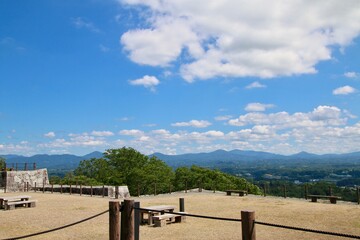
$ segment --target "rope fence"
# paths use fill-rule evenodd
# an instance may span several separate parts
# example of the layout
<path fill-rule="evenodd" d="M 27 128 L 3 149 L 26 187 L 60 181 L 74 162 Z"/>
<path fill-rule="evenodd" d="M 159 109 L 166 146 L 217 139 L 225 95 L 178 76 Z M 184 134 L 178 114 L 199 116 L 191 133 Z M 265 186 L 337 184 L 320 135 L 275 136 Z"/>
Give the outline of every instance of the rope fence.
<path fill-rule="evenodd" d="M 296 227 L 289 226 L 278 224 L 269 223 L 257 221 L 254 221 L 255 225 L 256 224 L 267 226 L 280 228 L 292 230 L 308 232 L 320 234 L 335 236 L 341 237 L 345 237 L 355 239 L 360 239 L 360 236 L 348 234 L 339 233 L 327 231 L 310 229 L 306 228 Z"/>
<path fill-rule="evenodd" d="M 333 236 L 340 237 L 344 237 L 354 239 L 360 239 L 360 236 L 350 234 L 319 230 L 299 227 L 290 226 L 259 221 L 255 220 L 255 212 L 251 211 L 241 211 L 241 219 L 211 216 L 195 214 L 191 214 L 183 212 L 175 212 L 145 208 L 141 208 L 139 202 L 134 203 L 134 200 L 125 200 L 121 204 L 117 201 L 113 201 L 109 202 L 109 209 L 84 219 L 66 225 L 51 229 L 31 234 L 16 237 L 0 239 L 3 240 L 7 240 L 22 239 L 36 236 L 68 228 L 95 218 L 109 212 L 110 220 L 109 219 L 110 229 L 113 229 L 121 229 L 121 235 L 123 230 L 129 233 L 135 234 L 136 238 L 120 238 L 123 239 L 139 239 L 139 230 L 140 221 L 136 220 L 140 218 L 140 211 L 149 211 L 163 214 L 166 213 L 183 216 L 214 220 L 219 221 L 242 222 L 243 240 L 255 240 L 255 224 L 260 225 L 285 229 Z M 119 216 L 121 212 L 121 226 L 112 226 L 111 218 L 116 218 L 116 224 L 119 224 Z M 180 198 L 180 208 L 184 208 L 183 198 Z M 115 215 L 111 205 L 116 206 Z M 250 229 L 245 235 L 244 232 Z M 115 236 L 118 239 L 119 234 Z M 135 230 L 133 230 L 137 228 L 137 234 Z M 112 234 L 110 230 L 110 236 Z"/>
<path fill-rule="evenodd" d="M 9 240 L 22 239 L 36 236 L 52 232 L 60 230 L 76 225 L 87 221 L 100 216 L 110 211 L 108 210 L 102 212 L 89 217 L 76 222 L 72 223 L 59 227 L 53 229 L 47 230 L 40 232 L 35 233 L 21 236 L 11 238 L 1 239 L 2 240 Z"/>
<path fill-rule="evenodd" d="M 309 232 L 313 233 L 329 235 L 333 236 L 344 237 L 355 239 L 360 239 L 360 236 L 348 234 L 339 233 L 327 231 L 311 229 L 298 227 L 289 226 L 278 224 L 269 223 L 258 221 L 254 221 L 255 224 L 267 226 L 280 228 L 299 231 Z M 226 221 L 238 222 L 242 222 L 242 219 L 230 218 L 219 217 L 191 214 L 180 212 L 175 212 L 161 211 L 153 209 L 139 208 L 134 207 L 134 209 L 139 210 L 156 212 L 163 213 L 169 213 L 177 215 L 200 218 L 215 220 Z"/>
<path fill-rule="evenodd" d="M 186 213 L 181 210 L 185 206 L 180 207 L 180 212 L 175 212 L 153 209 L 145 208 L 141 208 L 139 202 L 135 203 L 134 200 L 125 200 L 122 204 L 120 209 L 121 215 L 125 214 L 135 215 L 131 217 L 135 219 L 140 219 L 140 211 L 155 212 L 163 214 L 168 213 L 176 215 L 191 217 L 222 221 L 241 222 L 243 234 L 242 233 L 243 240 L 255 240 L 255 224 L 260 225 L 279 228 L 297 231 L 300 231 L 312 233 L 332 236 L 339 237 L 344 237 L 354 239 L 360 239 L 360 235 L 354 235 L 350 234 L 319 230 L 278 224 L 264 222 L 255 220 L 255 212 L 251 211 L 241 211 L 241 219 L 210 216 Z M 134 232 L 138 231 L 139 227 L 130 222 L 130 228 L 132 227 L 135 229 Z M 133 209 L 137 211 L 124 211 L 124 207 L 124 206 L 128 205 L 125 209 Z M 137 224 L 141 224 L 139 220 L 136 220 Z M 128 216 L 123 219 L 132 219 Z M 125 222 L 123 226 L 127 226 Z M 180 197 L 180 204 L 182 199 Z M 139 235 L 139 233 L 136 234 Z"/>

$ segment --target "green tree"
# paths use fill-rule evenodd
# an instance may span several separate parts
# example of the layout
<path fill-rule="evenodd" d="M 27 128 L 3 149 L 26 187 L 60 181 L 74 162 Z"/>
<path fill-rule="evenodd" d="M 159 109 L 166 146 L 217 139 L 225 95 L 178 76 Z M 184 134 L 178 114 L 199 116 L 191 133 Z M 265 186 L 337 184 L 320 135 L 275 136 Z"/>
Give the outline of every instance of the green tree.
<path fill-rule="evenodd" d="M 107 160 L 103 158 L 96 159 L 98 158 L 91 158 L 93 159 L 85 160 L 81 161 L 78 167 L 74 170 L 74 174 L 78 176 L 81 175 L 94 179 L 101 184 L 118 185 L 122 184 L 121 179 L 121 178 L 113 169 L 110 165 L 108 160 Z"/>
<path fill-rule="evenodd" d="M 5 158 L 1 157 L 0 158 L 0 170 L 4 169 L 6 165 Z"/>

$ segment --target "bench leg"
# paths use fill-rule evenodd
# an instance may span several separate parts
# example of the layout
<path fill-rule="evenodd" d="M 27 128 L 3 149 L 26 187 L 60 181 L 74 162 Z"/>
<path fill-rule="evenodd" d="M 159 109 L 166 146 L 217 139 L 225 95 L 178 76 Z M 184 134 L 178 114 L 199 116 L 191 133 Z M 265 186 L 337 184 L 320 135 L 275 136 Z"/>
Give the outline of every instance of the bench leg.
<path fill-rule="evenodd" d="M 161 219 L 163 220 L 155 220 L 154 222 L 154 226 L 157 227 L 161 227 L 166 226 L 166 219 Z"/>
<path fill-rule="evenodd" d="M 317 202 L 317 198 L 316 197 L 312 197 L 311 200 L 313 202 Z"/>
<path fill-rule="evenodd" d="M 227 194 L 229 197 L 231 194 L 231 192 L 228 191 Z"/>
<path fill-rule="evenodd" d="M 180 216 L 176 216 L 175 219 L 175 223 L 178 223 L 185 222 L 186 218 L 186 216 L 184 216 L 178 215 Z"/>
<path fill-rule="evenodd" d="M 7 205 L 6 207 L 5 205 L 5 210 L 14 210 L 15 209 L 15 205 Z"/>
<path fill-rule="evenodd" d="M 330 202 L 333 204 L 336 204 L 337 202 L 337 200 L 333 198 L 330 198 Z"/>

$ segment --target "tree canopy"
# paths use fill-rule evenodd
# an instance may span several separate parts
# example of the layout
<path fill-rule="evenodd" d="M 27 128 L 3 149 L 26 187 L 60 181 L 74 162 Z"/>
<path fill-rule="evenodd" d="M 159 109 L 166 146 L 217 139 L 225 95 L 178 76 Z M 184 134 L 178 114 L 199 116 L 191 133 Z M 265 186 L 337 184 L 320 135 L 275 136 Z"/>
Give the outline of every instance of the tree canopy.
<path fill-rule="evenodd" d="M 260 189 L 256 186 L 248 182 L 244 179 L 224 173 L 218 170 L 212 170 L 195 166 L 189 167 L 178 167 L 175 171 L 164 162 L 153 155 L 151 157 L 144 155 L 132 148 L 123 147 L 119 149 L 110 149 L 105 152 L 102 158 L 93 158 L 89 160 L 83 160 L 74 171 L 74 175 L 69 174 L 61 181 L 64 183 L 81 183 L 90 182 L 108 185 L 127 185 L 131 195 L 161 193 L 166 193 L 170 191 L 178 191 L 193 188 L 214 189 L 218 190 L 235 189 L 246 189 L 251 193 L 256 194 L 260 194 Z M 57 181 L 60 179 L 52 179 Z"/>

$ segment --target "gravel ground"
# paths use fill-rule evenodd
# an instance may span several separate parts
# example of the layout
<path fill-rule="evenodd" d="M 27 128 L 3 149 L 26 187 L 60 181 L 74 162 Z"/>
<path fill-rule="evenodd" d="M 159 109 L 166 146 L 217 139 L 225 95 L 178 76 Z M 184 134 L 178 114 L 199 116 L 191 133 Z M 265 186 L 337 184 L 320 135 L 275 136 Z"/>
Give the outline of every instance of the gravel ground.
<path fill-rule="evenodd" d="M 241 210 L 254 210 L 257 221 L 287 225 L 356 235 L 360 235 L 360 205 L 340 201 L 335 205 L 325 200 L 317 203 L 312 203 L 308 200 L 300 199 L 255 196 L 251 195 L 243 197 L 235 196 L 227 196 L 222 192 L 215 193 L 204 191 L 200 193 L 195 191 L 186 193 L 177 193 L 152 196 L 144 196 L 132 199 L 140 202 L 141 207 L 156 205 L 176 205 L 175 211 L 179 210 L 179 198 L 185 198 L 185 211 L 192 214 L 196 214 L 229 218 L 240 218 Z M 55 228 L 81 220 L 104 211 L 108 210 L 109 202 L 108 198 L 52 193 L 29 192 L 25 193 L 38 201 L 37 206 L 33 208 L 20 208 L 10 211 L 0 210 L 0 239 L 11 238 L 43 231 Z M 140 239 L 187 239 L 241 239 L 241 223 L 187 217 L 186 222 L 182 223 L 171 224 L 160 228 L 144 225 L 140 227 Z M 109 225 L 108 227 L 109 214 L 107 213 L 89 221 L 61 230 L 29 238 L 27 239 L 90 239 L 95 240 L 108 239 Z M 275 240 L 282 239 L 347 239 L 342 238 L 264 226 L 256 224 L 256 233 L 257 239 Z M 23 193 L 0 193 L 0 196 L 25 195 Z"/>

